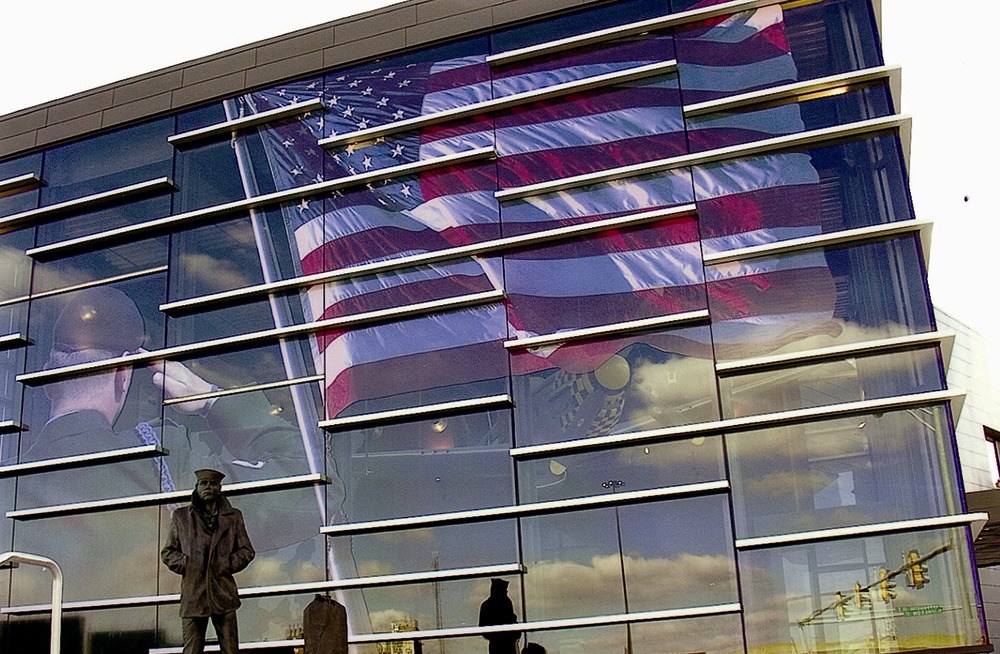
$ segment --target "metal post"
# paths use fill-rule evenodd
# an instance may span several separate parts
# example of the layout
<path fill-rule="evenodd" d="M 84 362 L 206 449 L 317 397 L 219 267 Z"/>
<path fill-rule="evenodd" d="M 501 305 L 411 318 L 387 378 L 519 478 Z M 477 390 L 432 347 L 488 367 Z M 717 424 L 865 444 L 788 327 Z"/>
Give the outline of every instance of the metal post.
<path fill-rule="evenodd" d="M 45 568 L 51 572 L 53 578 L 52 585 L 52 597 L 51 601 L 52 611 L 51 619 L 50 654 L 59 654 L 61 641 L 63 582 L 63 574 L 58 564 L 50 558 L 32 554 L 11 551 L 0 555 L 0 568 L 13 568 L 22 563 Z"/>

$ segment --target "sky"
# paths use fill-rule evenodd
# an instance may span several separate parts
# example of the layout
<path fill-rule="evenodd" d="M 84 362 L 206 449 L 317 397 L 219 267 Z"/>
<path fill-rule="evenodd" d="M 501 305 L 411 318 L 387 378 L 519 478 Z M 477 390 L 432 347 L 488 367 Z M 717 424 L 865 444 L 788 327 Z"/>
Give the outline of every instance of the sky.
<path fill-rule="evenodd" d="M 1000 222 L 994 209 L 998 185 L 993 176 L 996 166 L 987 160 L 987 153 L 1000 151 L 1000 130 L 988 129 L 982 113 L 991 106 L 991 49 L 1000 14 L 1000 4 L 992 0 L 953 0 L 950 7 L 963 16 L 973 17 L 956 30 L 951 20 L 944 26 L 935 4 L 901 0 L 882 0 L 885 63 L 903 66 L 901 111 L 913 117 L 910 169 L 912 194 L 917 217 L 934 220 L 929 276 L 933 302 L 1000 346 L 1000 309 L 992 296 L 994 246 L 1000 242 Z M 47 0 L 40 15 L 34 2 L 11 2 L 4 8 L 0 34 L 0 115 L 84 90 L 269 37 L 391 4 L 398 0 L 339 0 L 308 4 L 309 11 L 274 11 L 275 3 L 249 0 L 236 5 L 210 0 L 178 0 L 156 5 L 126 0 Z"/>

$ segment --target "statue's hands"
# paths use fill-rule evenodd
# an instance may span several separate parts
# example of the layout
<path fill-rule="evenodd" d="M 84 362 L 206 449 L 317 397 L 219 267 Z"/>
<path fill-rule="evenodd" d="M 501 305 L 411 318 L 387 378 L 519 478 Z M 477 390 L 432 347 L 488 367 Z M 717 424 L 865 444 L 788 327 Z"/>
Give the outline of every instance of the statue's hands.
<path fill-rule="evenodd" d="M 157 361 L 149 365 L 153 372 L 153 383 L 164 392 L 165 398 L 169 399 L 212 392 L 216 387 L 200 377 L 181 363 L 173 361 Z M 212 404 L 212 399 L 200 399 L 173 405 L 179 412 L 191 414 L 204 414 Z"/>

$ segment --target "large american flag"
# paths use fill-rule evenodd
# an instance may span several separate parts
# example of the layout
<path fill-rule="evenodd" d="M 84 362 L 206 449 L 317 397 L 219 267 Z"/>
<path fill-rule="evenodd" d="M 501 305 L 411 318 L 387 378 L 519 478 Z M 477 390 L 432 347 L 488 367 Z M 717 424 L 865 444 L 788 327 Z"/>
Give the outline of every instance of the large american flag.
<path fill-rule="evenodd" d="M 366 276 L 310 289 L 303 296 L 308 318 L 316 320 L 495 289 L 505 290 L 505 302 L 361 328 L 327 332 L 317 338 L 316 365 L 326 373 L 329 417 L 433 401 L 434 389 L 463 388 L 462 394 L 504 389 L 512 364 L 515 375 L 549 371 L 582 376 L 616 353 L 595 345 L 585 357 L 552 347 L 509 358 L 501 345 L 503 340 L 712 307 L 714 321 L 760 321 L 761 312 L 775 312 L 760 296 L 780 280 L 814 270 L 809 295 L 823 282 L 820 261 L 807 261 L 788 275 L 779 265 L 716 271 L 706 284 L 701 252 L 784 238 L 804 231 L 787 232 L 789 205 L 809 215 L 818 180 L 807 155 L 785 154 L 620 180 L 498 204 L 494 191 L 677 155 L 737 138 L 753 138 L 754 126 L 729 122 L 685 125 L 680 103 L 741 92 L 738 79 L 762 86 L 795 80 L 795 68 L 782 35 L 781 9 L 774 6 L 694 26 L 677 35 L 651 34 L 491 69 L 483 52 L 440 49 L 359 67 L 245 96 L 242 100 L 246 113 L 261 112 L 319 96 L 326 111 L 261 130 L 270 173 L 278 190 L 484 147 L 495 148 L 497 160 L 458 165 L 370 184 L 283 208 L 303 275 L 697 201 L 700 219 L 680 218 L 565 243 Z M 681 74 L 663 75 L 454 121 L 322 152 L 317 139 L 677 57 Z M 759 136 L 802 130 L 796 108 L 791 106 Z M 712 356 L 708 338 L 687 344 L 688 355 Z M 810 314 L 823 314 L 830 302 L 820 298 Z M 734 338 L 747 339 L 748 332 L 734 327 Z M 458 399 L 443 389 L 441 399 Z M 715 338 L 728 338 L 723 326 Z"/>

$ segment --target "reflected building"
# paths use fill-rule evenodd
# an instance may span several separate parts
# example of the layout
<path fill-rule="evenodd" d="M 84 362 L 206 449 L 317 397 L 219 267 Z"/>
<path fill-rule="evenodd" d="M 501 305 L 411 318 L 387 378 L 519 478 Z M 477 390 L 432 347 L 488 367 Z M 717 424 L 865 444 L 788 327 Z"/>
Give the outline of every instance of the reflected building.
<path fill-rule="evenodd" d="M 925 279 L 930 226 L 912 212 L 906 173 L 908 119 L 896 113 L 898 70 L 882 64 L 876 4 L 865 0 L 634 0 L 531 3 L 406 0 L 383 10 L 304 30 L 0 118 L 0 535 L 2 547 L 50 556 L 63 566 L 74 651 L 181 652 L 177 578 L 158 563 L 171 508 L 187 501 L 197 468 L 225 471 L 225 493 L 244 514 L 258 557 L 239 577 L 241 638 L 258 652 L 302 647 L 290 631 L 315 593 L 329 593 L 348 609 L 351 652 L 486 652 L 489 627 L 478 627 L 478 608 L 494 577 L 507 581 L 522 638 L 555 653 L 991 652 L 972 543 L 985 517 L 967 508 L 955 430 L 963 393 L 947 387 L 950 337 L 936 322 Z M 40 571 L 0 572 L 2 651 L 36 650 L 51 581 Z M 82 301 L 102 287 L 116 288 L 141 314 L 142 345 L 99 350 L 55 336 L 69 311 L 78 331 L 117 320 L 107 307 Z M 54 448 L 53 424 L 73 424 Z"/>

